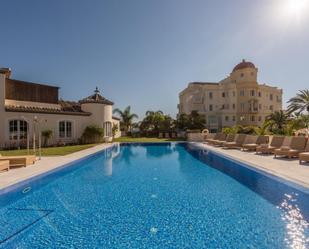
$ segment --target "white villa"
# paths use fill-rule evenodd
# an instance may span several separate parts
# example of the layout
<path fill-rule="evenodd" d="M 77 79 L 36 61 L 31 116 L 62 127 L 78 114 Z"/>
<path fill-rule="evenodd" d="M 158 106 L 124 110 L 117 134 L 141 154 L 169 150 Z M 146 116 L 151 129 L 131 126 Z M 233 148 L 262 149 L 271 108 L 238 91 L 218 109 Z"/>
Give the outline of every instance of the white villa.
<path fill-rule="evenodd" d="M 49 142 L 49 145 L 74 143 L 78 141 L 86 127 L 90 125 L 95 125 L 104 128 L 104 136 L 106 140 L 112 141 L 112 129 L 113 125 L 118 125 L 118 131 L 119 131 L 119 119 L 112 116 L 112 111 L 113 103 L 102 96 L 96 87 L 94 94 L 77 102 L 69 101 L 64 101 L 59 98 L 59 88 L 54 86 L 40 84 L 11 79 L 11 70 L 8 68 L 0 68 L 0 148 L 25 147 L 27 143 L 33 144 L 33 140 L 38 143 L 39 134 L 45 130 L 51 130 L 53 135 Z M 120 132 L 117 131 L 116 137 L 120 136 Z"/>

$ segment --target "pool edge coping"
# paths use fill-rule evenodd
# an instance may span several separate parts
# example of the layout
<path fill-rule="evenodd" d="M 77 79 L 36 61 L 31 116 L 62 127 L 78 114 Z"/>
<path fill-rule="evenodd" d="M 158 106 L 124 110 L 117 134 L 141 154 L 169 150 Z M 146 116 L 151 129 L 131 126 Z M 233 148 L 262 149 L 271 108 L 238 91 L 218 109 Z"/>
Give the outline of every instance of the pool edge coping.
<path fill-rule="evenodd" d="M 277 172 L 271 171 L 257 164 L 252 163 L 245 160 L 242 160 L 231 155 L 227 155 L 214 150 L 210 147 L 205 147 L 205 144 L 198 142 L 190 142 L 190 144 L 194 145 L 198 148 L 210 151 L 214 154 L 218 156 L 232 161 L 239 164 L 243 167 L 247 168 L 256 172 L 264 175 L 289 186 L 298 190 L 304 193 L 309 194 L 309 187 L 304 186 L 305 183 L 294 178 L 279 174 Z"/>
<path fill-rule="evenodd" d="M 22 178 L 18 180 L 8 184 L 6 186 L 0 187 L 0 197 L 20 187 L 36 180 L 44 177 L 57 171 L 70 166 L 73 164 L 77 163 L 80 161 L 84 160 L 97 154 L 120 143 L 118 142 L 112 142 L 114 143 L 104 144 L 107 146 L 94 151 L 89 151 L 86 155 L 82 155 L 78 156 L 67 162 L 61 163 L 55 167 L 53 168 L 48 169 L 45 171 L 37 172 L 25 178 Z M 58 156 L 61 158 L 75 154 L 73 153 L 68 155 L 62 156 Z M 102 146 L 100 145 L 88 149 L 94 149 L 97 147 Z M 78 151 L 81 152 L 83 151 Z"/>

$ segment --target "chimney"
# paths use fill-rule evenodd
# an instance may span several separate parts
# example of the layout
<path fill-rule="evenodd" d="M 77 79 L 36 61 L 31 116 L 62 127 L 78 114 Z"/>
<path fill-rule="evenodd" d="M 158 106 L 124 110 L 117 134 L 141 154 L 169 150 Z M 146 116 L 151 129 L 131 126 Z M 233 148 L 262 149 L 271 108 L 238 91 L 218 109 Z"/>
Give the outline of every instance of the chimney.
<path fill-rule="evenodd" d="M 4 74 L 6 78 L 10 78 L 11 74 L 11 69 L 9 68 L 0 68 L 0 74 Z"/>

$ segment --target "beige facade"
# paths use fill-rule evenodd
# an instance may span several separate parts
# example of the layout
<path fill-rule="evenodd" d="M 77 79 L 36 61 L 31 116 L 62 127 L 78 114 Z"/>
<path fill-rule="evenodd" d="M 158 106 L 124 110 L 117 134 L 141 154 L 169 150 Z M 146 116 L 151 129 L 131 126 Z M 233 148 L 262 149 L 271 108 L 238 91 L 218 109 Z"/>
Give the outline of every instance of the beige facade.
<path fill-rule="evenodd" d="M 189 83 L 187 88 L 182 91 L 179 95 L 179 114 L 189 114 L 194 110 L 206 116 L 206 126 L 212 131 L 220 130 L 224 127 L 229 127 L 235 125 L 251 125 L 258 126 L 262 125 L 266 117 L 273 112 L 282 109 L 282 89 L 264 84 L 259 84 L 257 79 L 258 77 L 258 70 L 253 63 L 244 61 L 235 66 L 233 70 L 228 77 L 218 82 L 193 82 Z"/>
<path fill-rule="evenodd" d="M 14 80 L 10 79 L 10 69 L 0 69 L 0 148 L 9 147 L 24 147 L 29 143 L 32 148 L 34 140 L 37 146 L 39 142 L 39 134 L 45 130 L 51 130 L 53 134 L 49 141 L 49 145 L 60 144 L 76 143 L 81 136 L 85 128 L 90 125 L 96 125 L 104 128 L 104 136 L 106 140 L 111 141 L 112 137 L 112 130 L 113 124 L 119 126 L 119 119 L 112 116 L 112 111 L 113 103 L 101 96 L 97 88 L 94 94 L 78 102 L 73 102 L 58 100 L 58 88 L 52 89 L 55 94 L 54 101 L 39 102 L 35 101 L 29 101 L 29 94 L 23 93 L 28 90 L 35 92 L 31 98 L 36 99 L 42 99 L 41 92 L 48 96 L 51 86 L 47 86 L 38 84 Z M 120 136 L 120 131 L 117 131 L 116 137 Z M 13 91 L 9 93 L 8 88 Z"/>

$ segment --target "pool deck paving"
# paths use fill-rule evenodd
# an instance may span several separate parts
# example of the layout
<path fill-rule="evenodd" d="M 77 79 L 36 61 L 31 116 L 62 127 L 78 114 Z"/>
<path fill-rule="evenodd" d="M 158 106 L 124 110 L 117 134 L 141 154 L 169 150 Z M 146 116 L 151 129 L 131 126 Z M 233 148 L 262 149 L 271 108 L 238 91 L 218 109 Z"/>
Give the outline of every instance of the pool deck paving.
<path fill-rule="evenodd" d="M 213 151 L 221 154 L 225 156 L 241 162 L 258 169 L 266 172 L 272 175 L 279 177 L 297 184 L 309 189 L 309 163 L 299 164 L 298 158 L 289 159 L 280 157 L 276 158 L 272 155 L 267 155 L 257 154 L 253 152 L 242 151 L 238 149 L 223 149 L 219 147 L 215 147 L 207 144 L 201 143 L 196 143 L 205 149 Z"/>
<path fill-rule="evenodd" d="M 89 155 L 93 154 L 102 150 L 110 147 L 118 143 L 110 143 L 108 144 L 102 144 L 80 151 L 70 154 L 64 156 L 60 156 L 42 157 L 41 160 L 36 160 L 35 164 L 24 167 L 13 168 L 8 171 L 2 172 L 0 174 L 0 189 L 2 189 L 22 181 L 41 174 L 57 168 Z"/>

